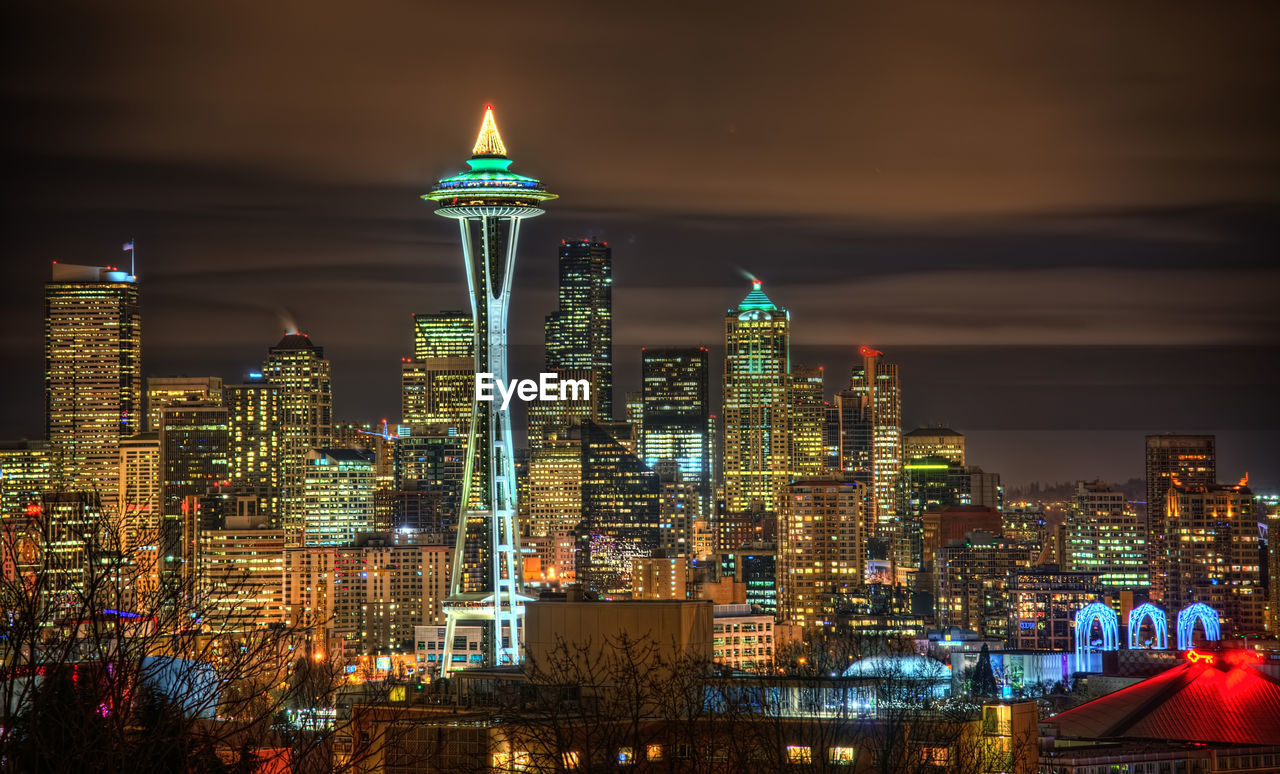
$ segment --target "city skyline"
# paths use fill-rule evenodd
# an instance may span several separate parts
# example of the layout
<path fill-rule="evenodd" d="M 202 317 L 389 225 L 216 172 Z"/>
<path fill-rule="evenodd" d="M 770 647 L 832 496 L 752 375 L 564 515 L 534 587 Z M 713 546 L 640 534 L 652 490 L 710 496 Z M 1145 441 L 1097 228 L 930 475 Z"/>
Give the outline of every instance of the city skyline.
<path fill-rule="evenodd" d="M 1273 100 L 1227 97 L 1276 93 L 1266 58 L 1266 11 L 1235 15 L 1161 7 L 1161 36 L 1147 35 L 1142 9 L 1023 10 L 979 18 L 940 9 L 917 20 L 899 9 L 846 9 L 830 20 L 855 39 L 849 62 L 822 48 L 808 64 L 788 55 L 823 18 L 808 10 L 792 30 L 769 36 L 767 17 L 751 8 L 711 45 L 722 63 L 691 73 L 643 66 L 642 43 L 651 32 L 674 52 L 691 53 L 707 42 L 695 32 L 609 11 L 563 21 L 565 34 L 616 37 L 620 53 L 598 74 L 560 64 L 540 79 L 521 72 L 501 45 L 467 76 L 441 83 L 400 33 L 349 72 L 322 55 L 340 20 L 316 10 L 310 36 L 239 36 L 226 22 L 173 10 L 146 19 L 11 10 L 22 64 L 2 81 L 7 99 L 24 108 L 4 136 L 13 171 L 6 202 L 18 225 L 11 236 L 0 348 L 18 373 L 39 366 L 38 293 L 51 258 L 75 264 L 123 263 L 118 244 L 135 238 L 147 335 L 144 376 L 213 375 L 238 383 L 268 345 L 295 326 L 312 334 L 334 361 L 335 409 L 344 420 L 373 421 L 396 414 L 400 358 L 409 350 L 412 314 L 460 308 L 467 296 L 448 235 L 424 222 L 413 197 L 444 171 L 455 138 L 474 131 L 466 117 L 488 100 L 500 105 L 528 165 L 553 170 L 563 206 L 525 231 L 513 307 L 513 372 L 535 373 L 541 358 L 541 320 L 555 309 L 557 247 L 561 239 L 605 239 L 615 251 L 615 400 L 639 384 L 640 346 L 709 346 L 716 368 L 719 312 L 741 297 L 745 274 L 758 275 L 776 302 L 794 311 L 796 361 L 843 373 L 863 343 L 884 350 L 903 368 L 903 427 L 942 422 L 968 433 L 983 464 L 1005 473 L 1007 483 L 1140 476 L 1142 434 L 1167 431 L 1216 433 L 1226 478 L 1250 472 L 1259 488 L 1276 488 L 1278 409 L 1276 274 L 1268 259 L 1277 229 Z M 6 437 L 38 437 L 39 384 L 11 379 L 0 421 Z M 322 65 L 331 87 L 318 91 L 286 64 L 289 57 Z M 1064 31 L 1058 43 L 1035 52 L 1023 40 L 1047 25 Z M 263 33 L 291 24 L 290 11 L 273 8 L 257 20 Z M 1042 431 L 1057 434 L 1035 461 L 1018 451 Z M 231 39 L 243 44 L 230 63 L 203 45 Z M 266 77 L 252 88 L 228 74 L 258 66 Z M 619 96 L 638 91 L 659 95 L 653 110 Z M 941 43 L 953 35 L 983 43 L 962 53 Z M 351 29 L 367 54 L 371 29 Z M 730 63 L 742 67 L 742 78 L 721 78 Z M 926 46 L 934 66 L 912 60 Z"/>

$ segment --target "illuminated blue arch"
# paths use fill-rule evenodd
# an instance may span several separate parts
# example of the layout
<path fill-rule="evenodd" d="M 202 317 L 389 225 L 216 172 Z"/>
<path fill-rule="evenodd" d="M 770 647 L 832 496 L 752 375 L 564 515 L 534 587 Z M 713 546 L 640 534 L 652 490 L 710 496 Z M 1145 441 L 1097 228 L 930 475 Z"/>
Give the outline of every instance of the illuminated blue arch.
<path fill-rule="evenodd" d="M 1141 646 L 1138 640 L 1143 621 L 1147 618 L 1151 620 L 1155 635 L 1154 649 L 1163 650 L 1168 648 L 1168 616 L 1164 610 L 1150 603 L 1145 603 L 1132 609 L 1128 617 L 1128 649 L 1139 649 Z"/>
<path fill-rule="evenodd" d="M 1118 616 L 1112 608 L 1101 602 L 1093 602 L 1080 609 L 1075 616 L 1075 635 L 1076 671 L 1085 671 L 1088 667 L 1087 654 L 1096 649 L 1088 642 L 1093 623 L 1097 621 L 1101 625 L 1103 642 L 1098 650 L 1107 651 L 1117 650 L 1119 645 L 1118 624 Z"/>
<path fill-rule="evenodd" d="M 1196 621 L 1202 622 L 1204 629 L 1206 641 L 1220 641 L 1219 613 L 1206 604 L 1197 602 L 1189 605 L 1180 610 L 1177 617 L 1177 644 L 1178 650 L 1190 650 L 1193 646 L 1193 633 Z"/>

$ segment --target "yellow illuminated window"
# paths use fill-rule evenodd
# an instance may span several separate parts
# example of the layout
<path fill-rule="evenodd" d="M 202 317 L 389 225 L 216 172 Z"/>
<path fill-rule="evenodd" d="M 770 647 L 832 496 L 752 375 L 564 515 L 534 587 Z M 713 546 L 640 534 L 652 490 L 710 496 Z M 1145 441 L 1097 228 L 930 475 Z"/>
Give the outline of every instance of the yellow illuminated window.
<path fill-rule="evenodd" d="M 788 763 L 793 764 L 811 764 L 813 759 L 810 746 L 802 746 L 788 745 L 786 749 Z"/>
<path fill-rule="evenodd" d="M 838 746 L 829 748 L 829 754 L 830 762 L 837 765 L 854 765 L 856 758 L 854 747 L 842 747 Z"/>

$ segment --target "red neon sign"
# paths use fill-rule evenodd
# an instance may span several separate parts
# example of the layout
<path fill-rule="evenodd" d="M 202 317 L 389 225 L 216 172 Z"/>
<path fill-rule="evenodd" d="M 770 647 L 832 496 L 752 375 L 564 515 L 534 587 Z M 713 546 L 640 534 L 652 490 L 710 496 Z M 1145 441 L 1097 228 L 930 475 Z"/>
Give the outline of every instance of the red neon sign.
<path fill-rule="evenodd" d="M 1202 663 L 1211 664 L 1215 663 L 1216 657 L 1212 654 L 1203 654 L 1193 650 L 1189 650 L 1186 655 L 1187 660 L 1192 663 Z"/>

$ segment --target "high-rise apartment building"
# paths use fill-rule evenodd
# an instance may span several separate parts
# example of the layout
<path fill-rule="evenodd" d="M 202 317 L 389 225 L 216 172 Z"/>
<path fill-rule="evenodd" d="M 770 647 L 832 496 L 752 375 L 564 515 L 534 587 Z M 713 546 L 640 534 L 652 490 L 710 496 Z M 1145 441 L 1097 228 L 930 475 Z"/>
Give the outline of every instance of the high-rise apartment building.
<path fill-rule="evenodd" d="M 1194 602 L 1203 602 L 1219 612 L 1224 636 L 1254 634 L 1265 632 L 1266 597 L 1258 526 L 1263 518 L 1248 486 L 1213 484 L 1173 484 L 1166 493 L 1166 608 L 1175 609 Z"/>
<path fill-rule="evenodd" d="M 262 373 L 264 380 L 279 388 L 280 424 L 282 447 L 280 471 L 281 522 L 291 537 L 300 535 L 302 485 L 307 455 L 313 449 L 329 447 L 332 443 L 333 433 L 331 370 L 322 348 L 314 344 L 305 333 L 289 333 L 269 349 Z"/>
<path fill-rule="evenodd" d="M 223 380 L 218 377 L 196 377 L 177 376 L 173 377 L 150 377 L 146 378 L 147 431 L 159 431 L 160 413 L 165 406 L 177 403 L 196 402 L 203 404 L 221 405 L 223 401 Z"/>
<path fill-rule="evenodd" d="M 1146 513 L 1150 555 L 1154 557 L 1167 556 L 1169 549 L 1166 523 L 1169 488 L 1176 482 L 1185 485 L 1211 485 L 1216 483 L 1216 441 L 1213 435 L 1180 435 L 1167 434 L 1145 436 L 1145 474 L 1147 498 Z M 1160 573 L 1154 573 L 1152 595 L 1159 600 L 1164 596 L 1166 578 Z"/>
<path fill-rule="evenodd" d="M 777 620 L 808 628 L 834 625 L 838 601 L 863 583 L 866 571 L 865 536 L 865 491 L 861 484 L 837 478 L 812 478 L 788 484 L 779 517 L 777 561 Z"/>
<path fill-rule="evenodd" d="M 723 473 L 725 506 L 728 512 L 764 511 L 776 512 L 783 489 L 790 477 L 791 460 L 787 434 L 790 394 L 789 312 L 775 305 L 764 293 L 759 280 L 754 280 L 752 289 L 740 304 L 728 311 L 725 318 L 724 412 L 725 416 Z"/>
<path fill-rule="evenodd" d="M 45 422 L 55 469 L 55 479 L 74 490 L 96 492 L 108 512 L 113 511 L 118 489 L 119 441 L 142 431 L 141 325 L 136 277 L 110 267 L 80 266 L 54 263 L 51 281 L 45 284 Z"/>
<path fill-rule="evenodd" d="M 595 402 L 598 413 L 591 418 L 608 422 L 613 419 L 613 401 L 612 264 L 611 251 L 607 243 L 584 240 L 562 240 L 558 260 L 559 280 L 558 309 L 546 318 L 546 367 L 554 371 L 587 371 L 592 390 L 598 396 Z"/>
<path fill-rule="evenodd" d="M 414 357 L 402 362 L 402 419 L 405 424 L 443 424 L 457 428 L 465 436 L 474 400 L 474 328 L 470 313 L 458 311 L 445 311 L 432 314 L 414 314 Z"/>
<path fill-rule="evenodd" d="M 250 374 L 245 383 L 225 385 L 224 400 L 228 415 L 230 481 L 232 494 L 245 506 L 236 510 L 248 511 L 242 515 L 265 517 L 273 528 L 282 528 L 282 494 L 285 454 L 283 386 L 269 382 L 260 374 Z"/>
<path fill-rule="evenodd" d="M 1098 573 L 1101 585 L 1115 591 L 1123 589 L 1146 591 L 1150 585 L 1146 524 L 1129 505 L 1123 492 L 1115 491 L 1101 481 L 1079 483 L 1065 524 L 1065 545 L 1068 571 Z"/>
<path fill-rule="evenodd" d="M 709 379 L 709 353 L 705 347 L 683 348 L 645 348 L 642 352 L 642 392 L 639 429 L 641 455 L 646 465 L 655 470 L 663 460 L 672 462 L 682 481 L 696 487 L 696 510 L 688 517 L 697 518 L 710 513 L 712 490 L 710 474 L 713 439 L 708 431 L 710 416 Z"/>
<path fill-rule="evenodd" d="M 286 520 L 285 531 L 291 545 L 318 546 L 341 546 L 354 544 L 357 534 L 380 531 L 375 514 L 376 472 L 376 458 L 373 453 L 355 449 L 311 449 L 306 456 L 302 493 L 302 520 Z"/>

